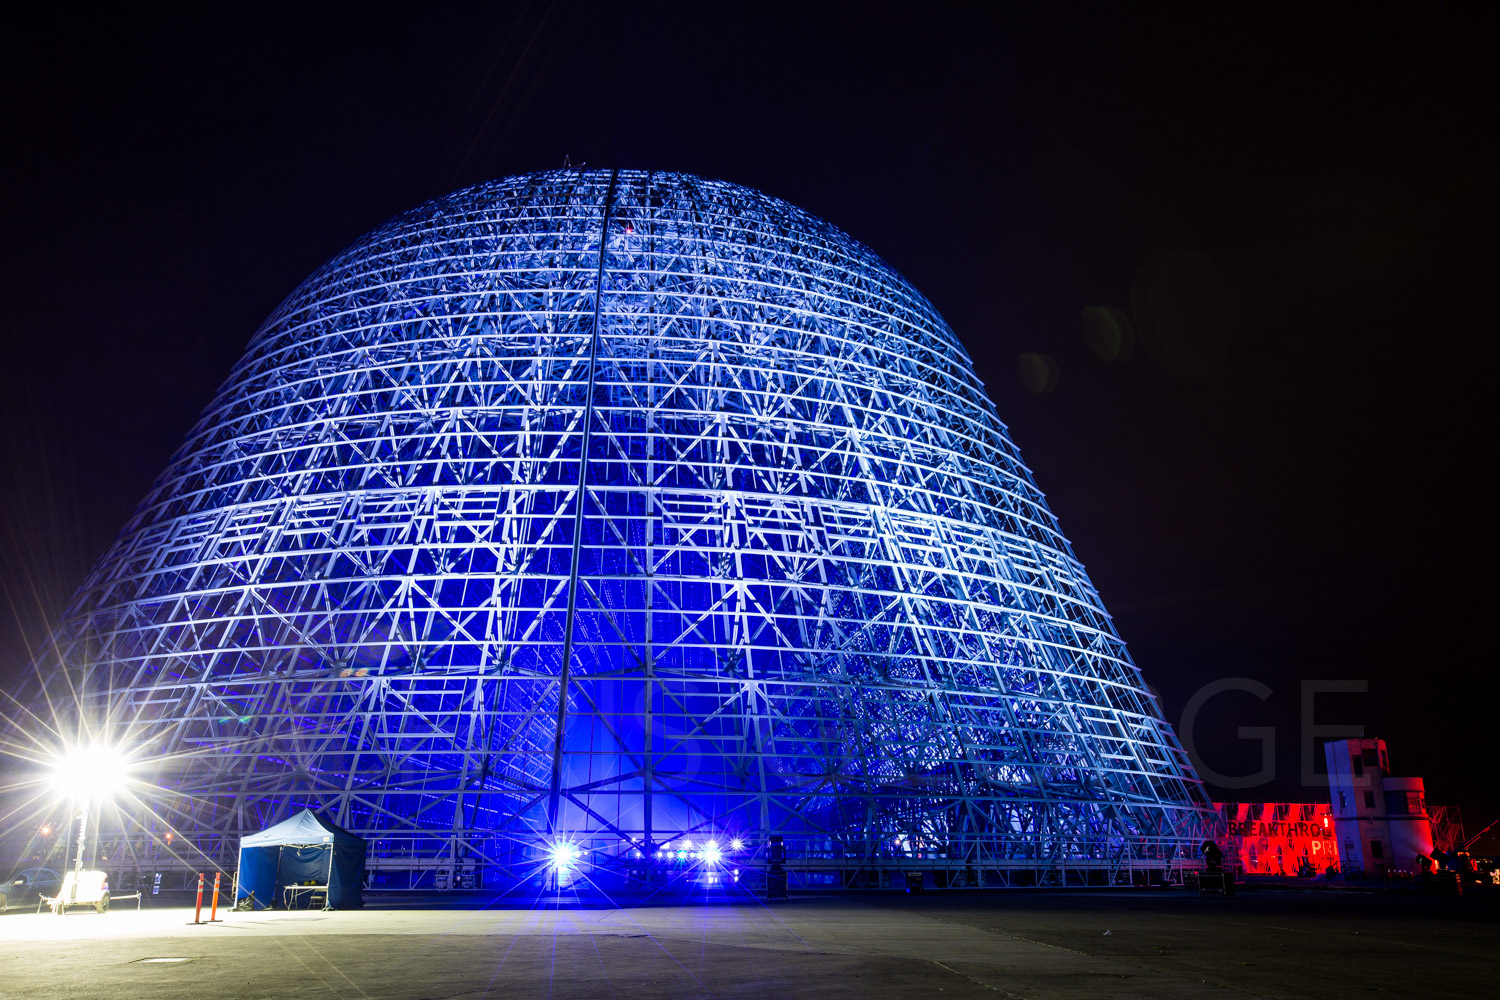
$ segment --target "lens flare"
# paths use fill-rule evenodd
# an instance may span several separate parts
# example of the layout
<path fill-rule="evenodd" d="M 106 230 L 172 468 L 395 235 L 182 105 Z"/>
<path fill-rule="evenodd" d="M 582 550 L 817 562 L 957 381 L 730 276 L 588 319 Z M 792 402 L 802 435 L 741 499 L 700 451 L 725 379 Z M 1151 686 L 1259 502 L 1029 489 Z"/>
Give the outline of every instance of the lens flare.
<path fill-rule="evenodd" d="M 549 863 L 552 870 L 560 872 L 570 868 L 580 855 L 579 849 L 573 845 L 565 842 L 561 842 L 553 844 L 549 850 Z"/>
<path fill-rule="evenodd" d="M 103 744 L 70 749 L 58 757 L 52 765 L 51 786 L 63 796 L 75 800 L 93 800 L 111 797 L 129 781 L 132 762 L 119 748 Z"/>

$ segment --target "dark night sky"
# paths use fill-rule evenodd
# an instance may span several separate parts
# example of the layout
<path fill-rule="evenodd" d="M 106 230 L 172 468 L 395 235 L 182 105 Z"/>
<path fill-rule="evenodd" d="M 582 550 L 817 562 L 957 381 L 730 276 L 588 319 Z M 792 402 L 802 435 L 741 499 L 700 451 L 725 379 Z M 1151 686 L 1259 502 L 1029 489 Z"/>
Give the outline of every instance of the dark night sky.
<path fill-rule="evenodd" d="M 1369 693 L 1320 697 L 1318 722 L 1359 724 L 1388 739 L 1397 771 L 1425 775 L 1433 801 L 1462 803 L 1472 830 L 1500 809 L 1479 739 L 1493 710 L 1492 504 L 1480 481 L 1495 455 L 1484 389 L 1491 382 L 1497 221 L 1495 25 L 1478 6 L 1153 8 L 906 4 L 897 11 L 727 4 L 405 6 L 345 15 L 244 10 L 203 20 L 75 13 L 14 31 L 4 67 L 3 470 L 0 661 L 13 676 L 96 557 L 106 548 L 267 313 L 317 265 L 393 214 L 459 186 L 564 162 L 683 170 L 747 184 L 810 209 L 871 246 L 926 293 L 957 331 L 1172 722 L 1205 683 L 1240 676 L 1270 686 L 1268 699 L 1229 692 L 1209 702 L 1193 731 L 1206 764 L 1225 774 L 1253 770 L 1259 750 L 1236 727 L 1276 727 L 1276 780 L 1241 797 L 1317 797 L 1299 787 L 1300 684 L 1311 679 L 1367 680 Z M 1117 352 L 1107 337 L 1105 318 L 1127 332 Z"/>

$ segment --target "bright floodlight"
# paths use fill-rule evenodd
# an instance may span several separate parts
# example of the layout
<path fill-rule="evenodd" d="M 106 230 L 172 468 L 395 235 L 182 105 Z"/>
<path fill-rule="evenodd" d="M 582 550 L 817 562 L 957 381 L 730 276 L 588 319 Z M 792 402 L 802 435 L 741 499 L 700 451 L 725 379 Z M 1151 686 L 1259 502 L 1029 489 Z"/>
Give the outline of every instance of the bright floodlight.
<path fill-rule="evenodd" d="M 578 849 L 569 843 L 557 843 L 552 846 L 549 851 L 551 867 L 555 870 L 561 871 L 569 867 L 579 855 Z"/>
<path fill-rule="evenodd" d="M 110 797 L 129 780 L 130 761 L 119 748 L 102 744 L 72 749 L 57 758 L 53 765 L 51 782 L 54 788 L 65 796 L 73 799 L 90 800 Z"/>
<path fill-rule="evenodd" d="M 703 860 L 709 863 L 715 864 L 722 860 L 722 853 L 720 848 L 716 841 L 709 841 L 705 846 L 702 853 Z"/>
<path fill-rule="evenodd" d="M 742 838 L 735 838 L 731 840 L 731 850 L 736 851 L 742 850 L 744 845 Z"/>

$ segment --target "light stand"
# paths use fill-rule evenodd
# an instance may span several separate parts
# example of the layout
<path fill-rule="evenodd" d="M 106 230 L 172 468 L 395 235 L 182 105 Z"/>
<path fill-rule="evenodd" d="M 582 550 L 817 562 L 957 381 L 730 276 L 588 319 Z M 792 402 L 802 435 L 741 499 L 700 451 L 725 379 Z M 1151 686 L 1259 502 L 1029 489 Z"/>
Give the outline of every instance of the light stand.
<path fill-rule="evenodd" d="M 84 861 L 89 807 L 88 797 L 83 797 L 78 822 L 77 849 L 75 858 L 74 873 L 74 881 L 71 888 L 69 902 L 76 902 L 78 887 L 81 881 Z"/>
<path fill-rule="evenodd" d="M 113 797 L 117 790 L 127 782 L 131 763 L 120 749 L 103 744 L 73 748 L 60 755 L 53 764 L 52 785 L 73 802 L 78 821 L 77 846 L 74 863 L 74 880 L 69 895 L 68 903 L 75 903 L 84 867 L 90 807 L 96 797 L 103 799 Z"/>

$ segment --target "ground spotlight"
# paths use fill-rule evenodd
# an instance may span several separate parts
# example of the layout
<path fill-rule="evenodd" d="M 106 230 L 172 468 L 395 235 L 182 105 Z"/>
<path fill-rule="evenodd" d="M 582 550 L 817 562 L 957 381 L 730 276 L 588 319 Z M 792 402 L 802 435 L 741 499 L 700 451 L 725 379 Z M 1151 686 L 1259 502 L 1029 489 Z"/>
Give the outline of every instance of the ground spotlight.
<path fill-rule="evenodd" d="M 565 842 L 557 842 L 550 847 L 548 853 L 550 867 L 555 871 L 561 872 L 569 868 L 578 859 L 580 852 L 576 846 Z"/>
<path fill-rule="evenodd" d="M 711 864 L 718 864 L 722 859 L 722 852 L 717 842 L 710 840 L 705 845 L 702 852 L 702 859 Z"/>

